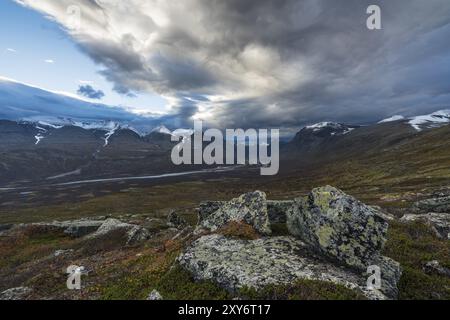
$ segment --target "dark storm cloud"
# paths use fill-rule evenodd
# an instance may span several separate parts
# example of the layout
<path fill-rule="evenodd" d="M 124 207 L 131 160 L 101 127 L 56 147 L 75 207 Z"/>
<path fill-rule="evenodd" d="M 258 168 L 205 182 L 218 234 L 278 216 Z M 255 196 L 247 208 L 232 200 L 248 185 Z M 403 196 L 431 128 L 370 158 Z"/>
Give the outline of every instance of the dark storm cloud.
<path fill-rule="evenodd" d="M 96 90 L 90 85 L 81 85 L 78 90 L 77 93 L 85 97 L 92 99 L 100 100 L 101 99 L 105 96 L 104 92 L 100 90 Z"/>
<path fill-rule="evenodd" d="M 296 127 L 313 122 L 327 120 L 361 123 L 372 122 L 401 112 L 406 116 L 435 110 L 449 105 L 450 91 L 450 3 L 446 0 L 228 0 L 140 1 L 119 2 L 114 0 L 91 1 L 73 0 L 43 0 L 38 2 L 27 0 L 28 4 L 52 16 L 65 26 L 66 5 L 74 3 L 80 5 L 83 19 L 80 30 L 70 31 L 83 50 L 103 68 L 102 74 L 115 85 L 115 91 L 124 94 L 146 91 L 156 92 L 169 98 L 171 109 L 166 119 L 176 125 L 187 125 L 193 118 L 205 120 L 212 125 L 224 127 Z M 367 6 L 378 4 L 382 11 L 382 30 L 371 31 L 366 28 Z"/>

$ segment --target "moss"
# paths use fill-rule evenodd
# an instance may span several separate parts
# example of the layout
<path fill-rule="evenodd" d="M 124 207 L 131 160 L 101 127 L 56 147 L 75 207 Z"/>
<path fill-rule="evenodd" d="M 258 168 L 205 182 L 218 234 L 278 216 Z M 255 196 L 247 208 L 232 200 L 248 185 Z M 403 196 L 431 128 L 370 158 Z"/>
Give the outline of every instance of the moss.
<path fill-rule="evenodd" d="M 341 285 L 333 284 L 328 282 L 308 280 L 300 280 L 289 286 L 269 286 L 260 290 L 256 290 L 252 288 L 242 288 L 239 293 L 242 298 L 253 300 L 365 300 L 364 295 L 360 292 L 349 289 Z"/>
<path fill-rule="evenodd" d="M 210 281 L 195 281 L 190 274 L 178 265 L 177 265 L 163 276 L 156 287 L 165 299 L 170 300 L 226 300 L 231 298 L 230 294 L 225 290 L 219 287 L 214 283 Z"/>
<path fill-rule="evenodd" d="M 225 236 L 233 239 L 254 240 L 261 238 L 258 233 L 253 227 L 248 224 L 241 222 L 232 221 L 218 230 L 216 232 Z"/>
<path fill-rule="evenodd" d="M 399 285 L 399 299 L 450 299 L 450 280 L 448 277 L 435 275 L 428 275 L 423 272 L 423 265 L 432 260 L 438 260 L 442 265 L 447 266 L 450 264 L 450 241 L 438 239 L 430 228 L 419 222 L 404 224 L 397 222 L 392 222 L 389 229 L 387 242 L 384 250 L 384 254 L 400 262 L 403 269 L 403 273 Z"/>

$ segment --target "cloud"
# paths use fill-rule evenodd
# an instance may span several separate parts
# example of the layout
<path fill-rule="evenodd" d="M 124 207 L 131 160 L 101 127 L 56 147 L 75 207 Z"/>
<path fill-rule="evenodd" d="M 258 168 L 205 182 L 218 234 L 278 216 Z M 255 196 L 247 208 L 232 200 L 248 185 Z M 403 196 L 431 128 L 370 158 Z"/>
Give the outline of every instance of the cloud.
<path fill-rule="evenodd" d="M 88 85 L 80 85 L 78 90 L 77 93 L 88 98 L 93 99 L 99 100 L 103 98 L 105 95 L 103 91 L 99 90 L 95 90 L 91 85 L 87 84 Z"/>
<path fill-rule="evenodd" d="M 46 63 L 51 64 L 55 63 L 53 62 L 55 61 L 51 59 L 47 59 L 43 61 Z"/>
<path fill-rule="evenodd" d="M 76 0 L 15 0 L 42 12 L 63 25 L 78 44 L 80 49 L 102 67 L 102 75 L 114 84 L 114 91 L 127 95 L 137 92 L 156 92 L 170 101 L 170 110 L 166 118 L 174 124 L 186 124 L 195 119 L 204 119 L 211 125 L 222 127 L 294 127 L 313 122 L 327 120 L 354 122 L 372 122 L 400 113 L 407 115 L 431 111 L 449 105 L 450 91 L 448 84 L 450 77 L 450 7 L 447 0 L 333 0 L 243 0 L 126 1 L 106 0 L 98 1 Z M 366 28 L 367 6 L 378 3 L 382 10 L 382 30 L 372 31 Z M 81 19 L 77 29 L 71 29 L 74 17 L 67 14 L 70 5 L 78 5 Z"/>
<path fill-rule="evenodd" d="M 17 53 L 17 50 L 16 50 L 12 48 L 7 48 L 6 51 L 12 53 Z"/>

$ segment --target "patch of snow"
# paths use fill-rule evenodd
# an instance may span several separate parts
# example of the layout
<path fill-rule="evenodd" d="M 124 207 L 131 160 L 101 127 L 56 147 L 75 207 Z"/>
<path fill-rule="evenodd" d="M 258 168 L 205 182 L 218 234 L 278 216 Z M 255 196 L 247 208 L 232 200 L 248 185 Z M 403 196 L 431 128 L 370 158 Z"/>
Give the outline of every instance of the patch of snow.
<path fill-rule="evenodd" d="M 169 135 L 172 135 L 172 133 L 168 128 L 163 125 L 159 126 L 153 129 L 151 132 L 155 132 Z"/>
<path fill-rule="evenodd" d="M 395 115 L 393 116 L 388 118 L 380 121 L 377 123 L 380 124 L 385 123 L 398 121 L 406 119 L 405 118 L 405 117 L 401 115 Z"/>
<path fill-rule="evenodd" d="M 352 131 L 356 129 L 354 128 L 349 128 L 342 134 L 345 135 L 352 132 Z"/>
<path fill-rule="evenodd" d="M 422 131 L 425 128 L 434 128 L 439 127 L 445 124 L 450 123 L 450 110 L 441 110 L 428 115 L 417 116 L 410 119 L 409 123 L 412 127 L 418 131 Z"/>
<path fill-rule="evenodd" d="M 44 136 L 43 135 L 39 133 L 39 134 L 35 136 L 36 141 L 35 145 L 38 145 L 44 138 Z"/>
<path fill-rule="evenodd" d="M 118 129 L 120 129 L 120 125 L 113 123 L 111 123 L 110 130 L 106 133 L 104 138 L 103 138 L 105 142 L 104 147 L 108 146 L 109 142 L 109 139 L 115 134 Z"/>
<path fill-rule="evenodd" d="M 329 122 L 321 122 L 313 125 L 307 126 L 305 127 L 308 129 L 314 129 L 314 131 L 318 131 L 320 129 L 327 127 L 336 125 L 335 123 Z"/>

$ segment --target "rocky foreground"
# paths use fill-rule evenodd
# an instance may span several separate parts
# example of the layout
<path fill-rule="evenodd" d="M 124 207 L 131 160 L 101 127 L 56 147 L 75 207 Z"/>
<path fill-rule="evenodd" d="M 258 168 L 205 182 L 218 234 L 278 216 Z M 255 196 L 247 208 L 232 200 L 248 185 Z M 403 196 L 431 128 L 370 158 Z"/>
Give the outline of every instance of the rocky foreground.
<path fill-rule="evenodd" d="M 266 195 L 262 192 L 249 193 L 225 203 L 209 202 L 201 206 L 199 223 L 195 232 L 199 234 L 206 231 L 213 232 L 232 222 L 242 222 L 250 225 L 264 237 L 254 240 L 241 240 L 231 239 L 216 234 L 203 236 L 197 240 L 179 257 L 178 262 L 192 273 L 196 279 L 215 281 L 228 290 L 235 291 L 243 287 L 262 288 L 269 285 L 288 284 L 300 279 L 327 281 L 361 291 L 368 299 L 395 299 L 398 293 L 397 284 L 401 275 L 400 264 L 380 254 L 386 239 L 388 224 L 382 214 L 335 188 L 328 187 L 314 189 L 308 197 L 283 202 L 267 201 Z M 370 265 L 381 268 L 381 286 L 377 288 L 367 288 L 368 278 L 367 269 Z M 284 220 L 290 236 L 271 237 L 271 223 L 279 223 Z"/>
<path fill-rule="evenodd" d="M 123 297 L 131 284 L 151 300 L 179 297 L 170 293 L 179 290 L 168 275 L 177 279 L 185 274 L 195 282 L 207 284 L 207 288 L 220 288 L 222 298 L 244 297 L 241 292 L 262 291 L 269 287 L 288 287 L 294 283 L 317 282 L 345 288 L 366 299 L 397 299 L 399 295 L 399 284 L 404 268 L 392 258 L 384 256 L 389 226 L 396 219 L 378 208 L 369 206 L 333 187 L 327 186 L 314 189 L 305 197 L 281 201 L 268 200 L 265 193 L 258 191 L 247 193 L 229 201 L 210 201 L 201 203 L 198 210 L 198 221 L 194 227 L 174 211 L 169 213 L 166 221 L 155 223 L 159 219 L 130 216 L 119 219 L 100 217 L 71 221 L 0 226 L 0 249 L 6 246 L 9 250 L 21 243 L 17 238 L 25 236 L 32 239 L 31 245 L 36 245 L 36 233 L 40 242 L 47 239 L 47 233 L 58 234 L 57 251 L 39 258 L 34 251 L 27 262 L 18 265 L 16 260 L 6 263 L 1 260 L 0 285 L 0 299 L 104 298 Z M 426 226 L 440 242 L 448 240 L 450 229 L 450 197 L 443 195 L 432 199 L 426 199 L 416 203 L 409 214 L 404 215 L 398 222 L 409 226 L 416 223 Z M 55 275 L 70 264 L 85 265 L 90 274 L 82 290 L 88 297 L 67 294 L 66 288 L 42 290 L 42 284 L 58 278 L 57 287 L 65 283 L 65 276 Z M 435 259 L 423 263 L 423 272 L 434 279 L 450 278 L 450 269 Z M 114 287 L 118 276 L 125 277 L 127 285 Z M 54 248 L 46 242 L 37 248 L 45 253 Z M 48 274 L 43 271 L 50 267 Z M 159 288 L 166 290 L 160 294 Z M 406 270 L 411 272 L 408 264 Z"/>

